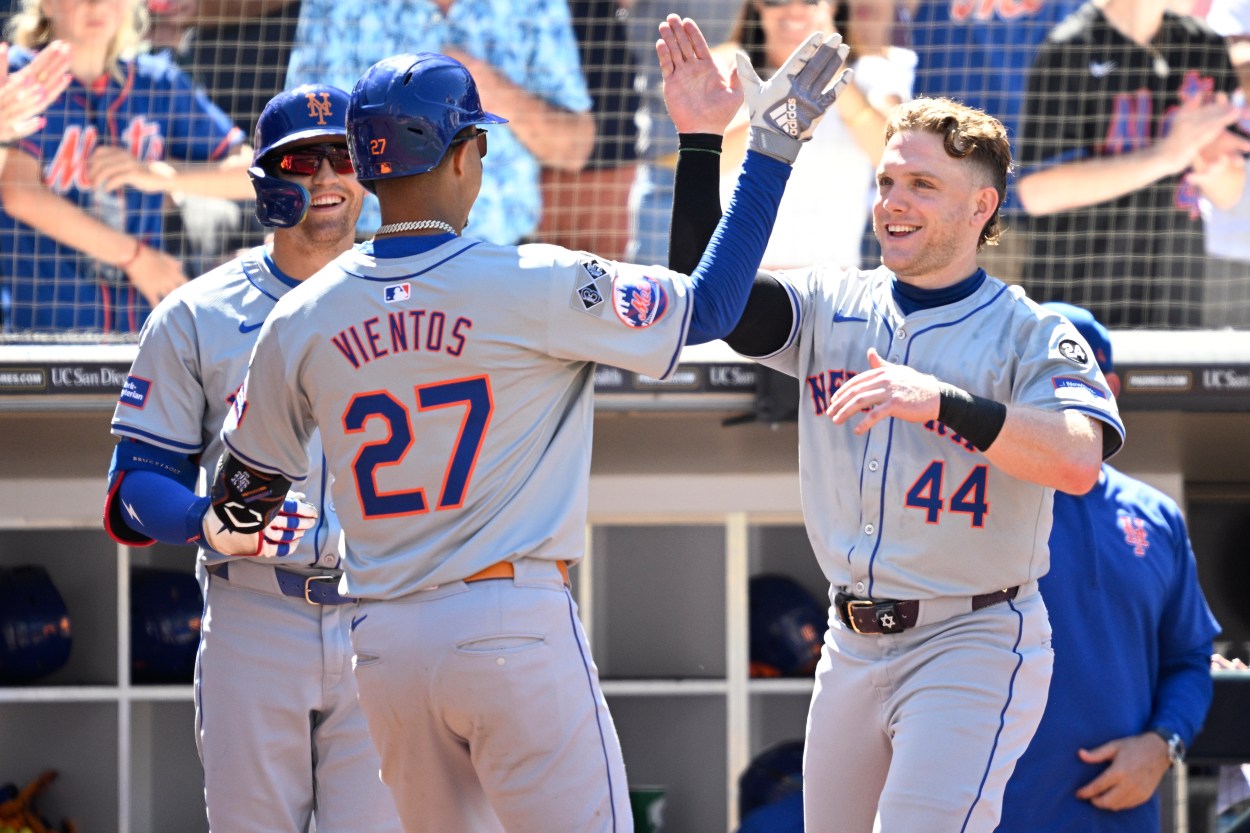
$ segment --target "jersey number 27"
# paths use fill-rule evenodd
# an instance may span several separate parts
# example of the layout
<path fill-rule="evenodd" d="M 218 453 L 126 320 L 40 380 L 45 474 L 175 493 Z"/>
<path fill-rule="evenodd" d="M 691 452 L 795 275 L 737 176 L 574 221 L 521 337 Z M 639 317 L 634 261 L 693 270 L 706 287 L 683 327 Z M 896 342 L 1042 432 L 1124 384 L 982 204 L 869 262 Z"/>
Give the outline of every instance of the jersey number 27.
<path fill-rule="evenodd" d="M 383 419 L 388 427 L 388 438 L 362 445 L 352 467 L 364 519 L 382 518 L 429 512 L 425 488 L 385 492 L 379 490 L 376 478 L 377 468 L 399 464 L 414 444 L 414 435 L 409 409 L 386 390 L 353 395 L 343 415 L 343 426 L 347 433 L 361 432 L 370 419 Z M 459 433 L 449 459 L 436 509 L 442 510 L 459 508 L 463 503 L 493 410 L 493 400 L 488 377 L 478 376 L 423 385 L 415 387 L 417 409 L 423 411 L 461 405 L 465 408 Z"/>

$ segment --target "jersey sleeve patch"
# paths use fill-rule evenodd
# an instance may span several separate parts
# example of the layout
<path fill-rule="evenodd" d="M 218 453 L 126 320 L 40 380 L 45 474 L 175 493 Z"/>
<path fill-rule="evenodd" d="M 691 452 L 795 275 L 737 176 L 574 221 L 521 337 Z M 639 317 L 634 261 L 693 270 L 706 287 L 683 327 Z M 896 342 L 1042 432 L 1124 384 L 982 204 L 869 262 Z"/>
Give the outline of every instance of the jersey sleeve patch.
<path fill-rule="evenodd" d="M 606 308 L 605 302 L 610 291 L 611 283 L 611 275 L 603 263 L 594 259 L 581 261 L 570 300 L 570 306 L 575 310 L 600 317 Z"/>
<path fill-rule="evenodd" d="M 643 275 L 619 275 L 613 280 L 612 295 L 614 309 L 619 319 L 629 327 L 639 329 L 647 328 L 660 321 L 668 310 L 669 298 L 663 285 L 656 279 Z"/>
<path fill-rule="evenodd" d="M 1106 401 L 1108 397 L 1106 393 L 1093 385 L 1080 378 L 1063 376 L 1056 376 L 1053 381 L 1057 398 L 1064 401 L 1097 403 Z"/>
<path fill-rule="evenodd" d="M 151 390 L 152 382 L 132 374 L 127 376 L 119 396 L 120 404 L 142 410 L 146 404 L 146 400 Z"/>
<path fill-rule="evenodd" d="M 1072 363 L 1082 367 L 1088 367 L 1090 363 L 1090 357 L 1088 351 L 1080 342 L 1070 338 L 1062 338 L 1058 345 L 1058 350 L 1061 355 Z"/>

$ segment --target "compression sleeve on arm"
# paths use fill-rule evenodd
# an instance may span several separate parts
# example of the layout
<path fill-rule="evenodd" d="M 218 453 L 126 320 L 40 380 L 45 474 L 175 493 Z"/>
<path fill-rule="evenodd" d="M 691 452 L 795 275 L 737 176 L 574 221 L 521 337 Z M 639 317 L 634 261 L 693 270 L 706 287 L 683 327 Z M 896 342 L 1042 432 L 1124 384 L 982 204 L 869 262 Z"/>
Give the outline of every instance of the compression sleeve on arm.
<path fill-rule="evenodd" d="M 754 151 L 748 151 L 734 195 L 697 267 L 691 275 L 692 312 L 687 344 L 697 344 L 723 338 L 736 326 L 741 316 L 772 230 L 779 204 L 791 171 L 790 165 Z"/>
<path fill-rule="evenodd" d="M 197 542 L 201 535 L 201 520 L 210 503 L 209 496 L 199 496 L 182 484 L 170 478 L 152 471 L 138 470 L 126 472 L 120 483 L 119 492 L 125 524 L 135 531 L 155 540 L 173 544 L 185 544 Z"/>
<path fill-rule="evenodd" d="M 679 148 L 670 224 L 669 269 L 685 274 L 691 274 L 697 266 L 722 216 L 719 185 L 720 173 L 720 157 L 723 137 L 718 134 L 679 134 Z"/>

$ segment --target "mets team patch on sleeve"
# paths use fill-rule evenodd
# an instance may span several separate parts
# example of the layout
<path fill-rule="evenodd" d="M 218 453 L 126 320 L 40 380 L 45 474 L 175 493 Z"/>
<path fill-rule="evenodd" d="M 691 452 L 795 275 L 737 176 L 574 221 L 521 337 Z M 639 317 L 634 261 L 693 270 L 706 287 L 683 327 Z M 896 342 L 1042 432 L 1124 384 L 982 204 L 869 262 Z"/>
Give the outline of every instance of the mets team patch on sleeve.
<path fill-rule="evenodd" d="M 660 282 L 653 278 L 643 275 L 619 275 L 613 280 L 612 299 L 614 309 L 621 321 L 631 328 L 646 328 L 660 321 L 668 309 L 669 302 L 666 290 Z"/>
<path fill-rule="evenodd" d="M 606 308 L 605 304 L 611 285 L 611 276 L 603 263 L 596 259 L 582 261 L 575 280 L 574 290 L 570 300 L 570 306 L 575 310 L 597 316 L 601 316 Z"/>
<path fill-rule="evenodd" d="M 1082 379 L 1074 377 L 1058 376 L 1053 379 L 1057 399 L 1078 402 L 1098 402 L 1107 400 L 1107 394 L 1101 390 Z"/>
<path fill-rule="evenodd" d="M 146 404 L 146 400 L 151 388 L 151 381 L 132 375 L 128 375 L 119 396 L 120 403 L 138 409 L 143 409 Z"/>

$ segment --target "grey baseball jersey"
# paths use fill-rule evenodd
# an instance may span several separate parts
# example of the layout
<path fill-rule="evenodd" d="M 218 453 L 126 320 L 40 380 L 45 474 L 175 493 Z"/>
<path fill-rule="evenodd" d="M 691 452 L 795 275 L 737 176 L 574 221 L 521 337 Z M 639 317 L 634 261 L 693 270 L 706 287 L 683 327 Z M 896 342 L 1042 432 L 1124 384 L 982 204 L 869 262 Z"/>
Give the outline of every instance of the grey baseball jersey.
<path fill-rule="evenodd" d="M 392 798 L 377 776 L 381 761 L 372 744 L 351 671 L 350 622 L 354 604 L 318 606 L 281 592 L 275 569 L 303 575 L 322 575 L 339 564 L 340 531 L 324 485 L 318 437 L 312 436 L 308 478 L 300 485 L 320 510 L 318 525 L 283 559 L 229 558 L 201 549 L 201 567 L 229 562 L 228 579 L 217 573 L 205 575 L 206 601 L 195 674 L 197 743 L 205 773 L 205 794 L 210 828 L 237 831 L 305 831 L 315 813 L 317 831 L 344 833 L 363 830 L 397 833 L 401 828 Z M 221 451 L 220 426 L 246 373 L 247 362 L 264 319 L 295 283 L 277 273 L 264 248 L 258 248 L 175 290 L 148 318 L 129 377 L 113 419 L 112 433 L 198 458 L 211 476 Z"/>
<path fill-rule="evenodd" d="M 354 597 L 392 598 L 469 576 L 499 561 L 526 557 L 573 560 L 579 557 L 584 538 L 593 410 L 593 364 L 598 361 L 664 378 L 678 362 L 689 316 L 688 278 L 663 269 L 612 263 L 550 246 L 501 247 L 459 238 L 424 254 L 380 260 L 354 249 L 283 299 L 265 324 L 245 387 L 224 430 L 226 444 L 242 461 L 299 482 L 308 470 L 305 445 L 318 425 L 334 480 L 333 498 L 345 530 L 346 587 Z"/>
<path fill-rule="evenodd" d="M 223 448 L 220 438 L 221 425 L 246 374 L 248 361 L 262 324 L 275 305 L 296 283 L 276 274 L 264 248 L 257 248 L 177 289 L 151 316 L 151 323 L 144 328 L 126 386 L 112 419 L 112 433 L 197 458 L 210 479 Z M 319 437 L 310 437 L 309 458 L 317 462 L 297 486 L 321 512 L 317 525 L 300 541 L 295 552 L 281 560 L 285 567 L 337 568 L 340 533 L 337 518 L 327 503 L 328 489 L 323 478 Z M 201 557 L 207 565 L 225 561 L 228 557 L 201 548 Z"/>
<path fill-rule="evenodd" d="M 1123 427 L 1114 401 L 1089 348 L 1074 327 L 1060 316 L 1041 310 L 1020 291 L 989 276 L 977 291 L 960 302 L 902 315 L 891 296 L 891 273 L 883 267 L 869 272 L 793 272 L 783 276 L 795 307 L 795 330 L 785 346 L 761 362 L 800 379 L 803 396 L 799 411 L 801 484 L 807 528 L 821 567 L 832 584 L 860 597 L 911 599 L 972 595 L 1034 581 L 1047 571 L 1053 490 L 1008 476 L 991 465 L 969 443 L 937 422 L 921 425 L 890 419 L 862 436 L 828 422 L 824 407 L 842 382 L 867 368 L 867 349 L 873 347 L 888 361 L 904 364 L 969 391 L 1001 402 L 1049 410 L 1074 409 L 1104 422 L 1104 433 L 1122 441 Z"/>
<path fill-rule="evenodd" d="M 678 361 L 691 310 L 688 278 L 660 268 L 618 264 L 546 245 L 503 247 L 451 237 L 426 252 L 376 259 L 368 247 L 347 253 L 281 301 L 262 330 L 243 391 L 224 427 L 225 444 L 245 463 L 298 480 L 308 464 L 302 447 L 319 425 L 334 481 L 334 496 L 345 531 L 345 585 L 361 601 L 352 632 L 360 700 L 382 759 L 382 772 L 409 833 L 566 830 L 624 833 L 632 828 L 623 758 L 584 632 L 556 561 L 579 561 L 583 547 L 593 418 L 593 362 L 602 361 L 658 377 L 668 376 Z M 502 563 L 512 580 L 476 580 L 479 573 Z"/>
<path fill-rule="evenodd" d="M 839 591 L 861 599 L 918 600 L 914 628 L 864 636 L 831 613 L 808 718 L 804 781 L 822 785 L 803 794 L 808 833 L 869 833 L 926 830 L 990 833 L 998 824 L 1006 782 L 1035 732 L 1044 710 L 1053 663 L 1049 620 L 1035 580 L 1047 570 L 1053 489 L 1008 476 L 943 424 L 886 419 L 861 436 L 824 416 L 828 401 L 843 382 L 868 368 L 867 349 L 994 401 L 1053 411 L 1071 408 L 1103 421 L 1104 447 L 1117 450 L 1124 434 L 1115 403 L 1088 346 L 1067 319 L 1041 310 L 1017 289 L 989 277 L 966 299 L 904 315 L 894 301 L 891 273 L 883 267 L 872 271 L 790 273 L 781 277 L 792 298 L 795 327 L 784 348 L 762 361 L 800 379 L 800 471 L 805 520 L 817 558 L 831 585 L 831 600 Z M 897 606 L 869 604 L 882 627 L 897 627 Z"/>

